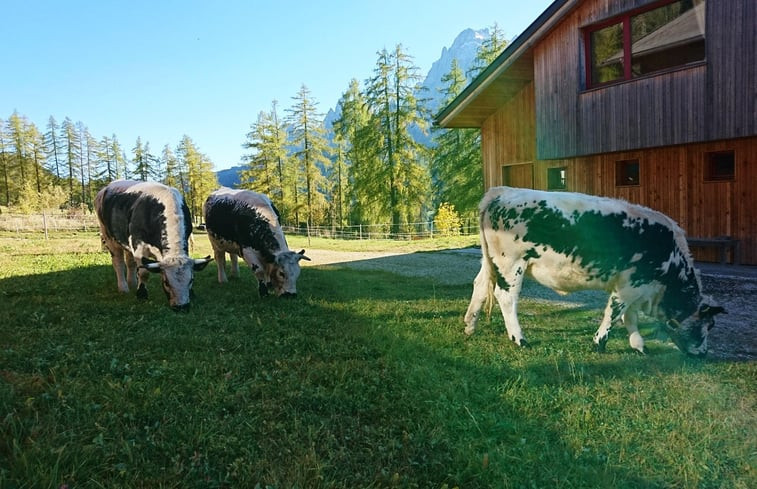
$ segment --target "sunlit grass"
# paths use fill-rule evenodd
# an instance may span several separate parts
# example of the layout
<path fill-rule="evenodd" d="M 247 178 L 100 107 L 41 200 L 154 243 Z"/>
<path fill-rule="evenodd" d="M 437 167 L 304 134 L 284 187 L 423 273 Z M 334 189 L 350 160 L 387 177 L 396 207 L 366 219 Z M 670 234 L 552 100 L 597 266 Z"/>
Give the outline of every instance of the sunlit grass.
<path fill-rule="evenodd" d="M 108 254 L 100 251 L 96 233 L 65 237 L 56 242 L 0 236 L 0 488 L 10 487 L 265 487 L 610 487 L 757 488 L 757 364 L 688 360 L 668 343 L 648 341 L 649 356 L 633 354 L 622 331 L 612 336 L 605 355 L 594 354 L 589 347 L 600 313 L 592 304 L 560 305 L 525 298 L 521 305 L 522 322 L 532 348 L 518 350 L 504 337 L 501 316 L 482 321 L 476 335 L 465 338 L 461 319 L 470 294 L 470 285 L 441 285 L 430 280 L 336 266 L 304 268 L 296 301 L 259 298 L 250 273 L 222 286 L 216 283 L 214 263 L 196 277 L 196 298 L 189 314 L 173 314 L 154 280 L 147 302 L 117 292 Z M 194 255 L 210 252 L 204 235 L 196 237 Z M 311 241 L 311 249 L 338 245 Z M 292 238 L 292 248 L 309 247 Z"/>

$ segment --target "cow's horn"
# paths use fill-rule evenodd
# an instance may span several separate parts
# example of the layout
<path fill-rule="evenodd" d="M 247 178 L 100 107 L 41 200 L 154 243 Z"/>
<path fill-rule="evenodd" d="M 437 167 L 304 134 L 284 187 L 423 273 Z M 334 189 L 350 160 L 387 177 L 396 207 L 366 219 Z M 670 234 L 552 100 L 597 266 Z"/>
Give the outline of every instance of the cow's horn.
<path fill-rule="evenodd" d="M 676 319 L 669 319 L 666 324 L 669 328 L 675 330 L 679 329 L 681 325 L 680 324 Z"/>

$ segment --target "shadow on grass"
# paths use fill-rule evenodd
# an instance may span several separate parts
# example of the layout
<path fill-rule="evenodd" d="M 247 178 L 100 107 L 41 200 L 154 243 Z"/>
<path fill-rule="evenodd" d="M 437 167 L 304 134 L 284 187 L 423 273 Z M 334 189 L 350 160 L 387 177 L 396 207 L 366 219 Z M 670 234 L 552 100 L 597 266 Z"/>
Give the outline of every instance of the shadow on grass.
<path fill-rule="evenodd" d="M 212 265 L 195 277 L 196 296 L 189 314 L 176 314 L 169 309 L 156 280 L 151 280 L 151 299 L 142 302 L 116 291 L 114 273 L 108 265 L 4 279 L 0 283 L 5 319 L 0 323 L 1 349 L 0 411 L 7 413 L 0 434 L 0 481 L 13 488 L 34 479 L 40 486 L 87 485 L 130 487 L 156 486 L 317 487 L 553 487 L 655 487 L 676 484 L 617 461 L 614 454 L 597 444 L 575 445 L 545 411 L 563 409 L 551 396 L 562 387 L 595 387 L 606 379 L 656 372 L 680 372 L 684 360 L 657 364 L 626 356 L 610 356 L 601 362 L 560 358 L 565 375 L 556 377 L 554 360 L 527 359 L 542 352 L 517 351 L 490 332 L 466 342 L 461 333 L 461 286 L 431 284 L 423 279 L 404 280 L 391 273 L 311 268 L 302 272 L 297 300 L 258 297 L 257 287 L 249 272 L 228 284 L 218 285 Z"/>

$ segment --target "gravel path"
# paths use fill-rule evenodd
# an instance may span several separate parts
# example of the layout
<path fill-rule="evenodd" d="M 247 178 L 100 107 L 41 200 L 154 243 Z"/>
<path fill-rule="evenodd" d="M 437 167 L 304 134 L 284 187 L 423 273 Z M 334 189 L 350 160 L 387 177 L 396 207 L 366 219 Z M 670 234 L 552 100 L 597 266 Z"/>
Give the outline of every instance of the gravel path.
<path fill-rule="evenodd" d="M 709 343 L 711 359 L 748 361 L 757 359 L 757 274 L 751 273 L 740 276 L 709 267 L 703 267 L 702 281 L 704 292 L 711 295 L 729 313 L 718 316 L 715 328 L 711 331 Z M 433 252 L 403 253 L 381 252 L 349 252 L 309 249 L 307 254 L 313 261 L 303 263 L 307 266 L 338 265 L 361 270 L 383 270 L 405 276 L 424 277 L 444 285 L 471 285 L 480 267 L 480 255 L 477 248 L 461 250 L 448 250 Z M 600 291 L 585 291 L 562 296 L 528 279 L 524 284 L 522 295 L 532 299 L 548 301 L 561 306 L 589 306 L 597 309 L 598 319 L 607 299 L 607 294 Z"/>

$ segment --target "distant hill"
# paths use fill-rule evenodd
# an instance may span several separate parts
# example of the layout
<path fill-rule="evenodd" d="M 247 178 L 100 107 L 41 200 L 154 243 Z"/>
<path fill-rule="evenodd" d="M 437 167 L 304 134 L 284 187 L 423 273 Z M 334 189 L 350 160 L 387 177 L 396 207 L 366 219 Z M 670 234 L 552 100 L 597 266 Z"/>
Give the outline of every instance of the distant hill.
<path fill-rule="evenodd" d="M 462 31 L 455 39 L 449 48 L 443 47 L 439 59 L 432 64 L 422 84 L 426 89 L 422 95 L 430 100 L 428 105 L 432 115 L 436 115 L 442 108 L 444 96 L 441 92 L 443 85 L 441 80 L 451 69 L 452 60 L 456 59 L 461 70 L 466 73 L 472 65 L 479 47 L 489 35 L 489 29 L 474 30 L 469 28 Z M 244 167 L 240 165 L 216 173 L 220 184 L 229 187 L 235 187 L 239 182 L 238 172 Z M 341 116 L 338 105 L 334 108 L 330 108 L 324 119 L 324 125 L 330 135 L 333 122 Z M 411 129 L 411 133 L 416 140 L 428 146 L 432 144 L 430 135 L 425 135 L 418 129 Z"/>
<path fill-rule="evenodd" d="M 235 166 L 225 170 L 221 170 L 216 173 L 219 184 L 226 187 L 235 188 L 238 184 L 240 180 L 239 176 L 239 172 L 243 170 L 244 166 L 240 165 L 239 166 Z"/>

